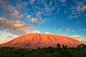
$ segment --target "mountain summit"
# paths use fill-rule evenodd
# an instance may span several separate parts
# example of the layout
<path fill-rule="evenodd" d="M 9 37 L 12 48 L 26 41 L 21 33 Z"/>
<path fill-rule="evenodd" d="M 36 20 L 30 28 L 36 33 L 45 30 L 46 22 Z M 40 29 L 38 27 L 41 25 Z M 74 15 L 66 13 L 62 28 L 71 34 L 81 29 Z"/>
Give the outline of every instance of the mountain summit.
<path fill-rule="evenodd" d="M 84 43 L 74 39 L 70 37 L 59 35 L 48 34 L 34 33 L 35 34 L 30 34 L 18 37 L 8 42 L 1 44 L 0 47 L 3 47 L 1 46 L 6 47 L 13 47 L 18 48 L 31 49 L 37 49 L 38 47 L 42 48 L 50 46 L 52 47 L 56 47 L 58 42 L 62 47 L 63 43 L 64 45 L 68 45 L 68 47 L 75 47 L 80 44 L 84 44 Z"/>

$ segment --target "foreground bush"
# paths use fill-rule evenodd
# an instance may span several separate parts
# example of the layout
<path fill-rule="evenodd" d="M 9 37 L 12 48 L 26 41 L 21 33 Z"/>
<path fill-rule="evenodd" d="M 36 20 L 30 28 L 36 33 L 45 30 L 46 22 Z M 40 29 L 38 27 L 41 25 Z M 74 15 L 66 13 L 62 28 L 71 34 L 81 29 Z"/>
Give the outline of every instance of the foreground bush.
<path fill-rule="evenodd" d="M 41 49 L 39 48 L 36 50 L 31 50 L 33 51 L 21 49 L 16 49 L 12 47 L 2 47 L 0 50 L 0 57 L 86 57 L 86 45 L 81 46 L 82 44 L 77 46 L 77 48 L 72 48 L 74 47 L 68 48 L 66 48 L 68 47 L 63 45 L 62 49 L 59 44 L 57 44 L 57 48 L 54 48 L 50 47 L 46 48 L 46 47 Z"/>

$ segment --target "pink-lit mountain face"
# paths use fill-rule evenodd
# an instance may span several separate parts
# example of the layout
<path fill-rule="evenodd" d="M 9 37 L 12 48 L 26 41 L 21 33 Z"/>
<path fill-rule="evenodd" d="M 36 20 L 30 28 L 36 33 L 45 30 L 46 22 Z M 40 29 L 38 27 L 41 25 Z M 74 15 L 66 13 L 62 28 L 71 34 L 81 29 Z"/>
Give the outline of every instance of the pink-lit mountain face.
<path fill-rule="evenodd" d="M 52 47 L 56 47 L 58 42 L 62 47 L 63 43 L 64 45 L 68 45 L 68 47 L 78 47 L 76 46 L 80 44 L 84 44 L 84 43 L 69 37 L 65 36 L 58 35 L 46 34 L 34 33 L 36 34 L 30 34 L 18 37 L 10 41 L 0 45 L 1 48 L 2 46 L 5 47 L 13 47 L 18 48 L 31 49 L 37 49 L 38 47 L 42 48 L 50 46 Z"/>

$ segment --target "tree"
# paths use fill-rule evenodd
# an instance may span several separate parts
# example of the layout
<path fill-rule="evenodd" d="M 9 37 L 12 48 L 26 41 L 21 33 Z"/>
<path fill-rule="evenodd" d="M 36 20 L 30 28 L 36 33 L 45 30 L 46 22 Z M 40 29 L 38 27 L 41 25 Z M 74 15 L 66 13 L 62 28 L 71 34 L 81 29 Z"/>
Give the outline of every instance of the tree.
<path fill-rule="evenodd" d="M 40 46 L 39 48 L 38 46 L 38 50 L 41 50 Z"/>
<path fill-rule="evenodd" d="M 67 46 L 65 44 L 65 47 L 63 43 L 63 49 L 66 50 L 67 50 Z"/>
<path fill-rule="evenodd" d="M 62 47 L 64 50 L 64 43 Z"/>
<path fill-rule="evenodd" d="M 61 47 L 59 43 L 57 44 L 57 48 L 60 48 Z"/>
<path fill-rule="evenodd" d="M 82 45 L 78 45 L 77 48 L 77 50 L 80 50 L 82 48 L 80 46 Z"/>
<path fill-rule="evenodd" d="M 67 45 L 65 45 L 64 49 L 67 50 Z"/>

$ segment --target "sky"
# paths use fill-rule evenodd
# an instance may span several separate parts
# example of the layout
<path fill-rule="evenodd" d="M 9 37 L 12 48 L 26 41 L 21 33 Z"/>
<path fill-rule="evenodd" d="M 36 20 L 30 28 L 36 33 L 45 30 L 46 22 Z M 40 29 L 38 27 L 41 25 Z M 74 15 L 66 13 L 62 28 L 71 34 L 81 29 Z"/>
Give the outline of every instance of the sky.
<path fill-rule="evenodd" d="M 0 0 L 0 43 L 3 43 L 13 39 L 16 37 L 26 35 L 32 33 L 40 33 L 47 34 L 64 35 L 70 37 L 71 37 L 78 40 L 83 42 L 86 43 L 86 0 Z"/>

